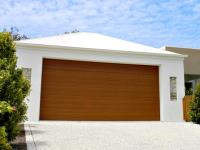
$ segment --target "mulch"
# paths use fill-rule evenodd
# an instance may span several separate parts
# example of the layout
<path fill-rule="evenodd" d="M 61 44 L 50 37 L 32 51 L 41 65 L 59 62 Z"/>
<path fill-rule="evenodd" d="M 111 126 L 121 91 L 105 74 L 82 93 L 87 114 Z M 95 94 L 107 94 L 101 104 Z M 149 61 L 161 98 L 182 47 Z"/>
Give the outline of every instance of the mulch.
<path fill-rule="evenodd" d="M 11 147 L 12 145 L 13 150 L 27 150 L 26 139 L 24 125 L 21 125 L 21 131 L 19 135 L 17 136 L 15 140 L 11 142 Z"/>

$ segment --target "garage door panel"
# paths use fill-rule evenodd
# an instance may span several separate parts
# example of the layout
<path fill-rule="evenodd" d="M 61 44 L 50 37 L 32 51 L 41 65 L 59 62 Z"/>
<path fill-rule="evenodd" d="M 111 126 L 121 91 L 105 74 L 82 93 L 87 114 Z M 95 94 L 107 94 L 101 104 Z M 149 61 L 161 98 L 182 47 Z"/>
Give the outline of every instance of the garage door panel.
<path fill-rule="evenodd" d="M 43 64 L 42 86 L 41 103 L 40 119 L 45 120 L 159 120 L 159 87 L 158 66 L 129 65 L 121 64 L 99 63 L 92 62 L 70 61 L 56 60 L 44 59 Z"/>
<path fill-rule="evenodd" d="M 151 80 L 151 81 L 149 79 L 150 76 L 157 75 L 155 74 L 143 73 L 143 75 L 142 76 L 138 76 L 134 75 L 135 77 L 136 78 L 132 78 L 133 74 L 133 72 L 127 73 L 128 72 L 122 73 L 124 72 L 119 73 L 111 72 L 82 72 L 83 70 L 81 71 L 65 70 L 61 71 L 49 71 L 48 74 L 48 78 L 46 78 L 47 81 L 49 77 L 50 78 L 53 77 L 58 78 L 57 80 L 58 81 L 63 81 L 64 77 L 69 77 L 69 78 L 73 77 L 77 77 L 75 78 L 71 78 L 73 79 L 70 81 L 74 81 L 76 78 L 80 78 L 81 79 L 88 78 L 93 75 L 99 74 L 99 76 L 94 76 L 94 78 L 99 79 L 97 78 L 105 79 L 109 79 L 108 81 L 118 80 L 120 78 L 125 77 L 127 78 L 123 80 L 126 81 L 133 81 L 138 80 L 142 81 L 147 80 L 150 82 L 151 82 L 156 81 L 158 80 L 152 77 Z M 68 71 L 68 73 L 66 76 L 65 72 Z M 113 73 L 115 73 L 115 75 L 113 78 Z M 57 77 L 62 77 L 60 78 Z M 82 82 L 84 82 L 83 80 Z M 89 82 L 88 80 L 87 82 Z"/>
<path fill-rule="evenodd" d="M 70 76 L 70 77 L 66 75 L 67 76 L 53 76 L 49 79 L 54 78 L 60 78 L 60 80 L 54 81 L 53 82 L 48 84 L 48 88 L 52 87 L 56 84 L 60 83 L 69 88 L 74 87 L 76 87 L 78 83 L 79 85 L 77 86 L 81 87 L 90 86 L 88 87 L 95 86 L 95 88 L 107 86 L 111 86 L 119 85 L 119 83 L 118 83 L 120 78 L 128 78 L 125 76 L 111 79 L 109 79 L 109 77 L 105 78 L 103 76 L 98 78 L 94 78 L 93 80 L 95 81 L 90 81 L 91 76 L 86 78 L 86 77 L 83 76 L 79 78 L 76 77 L 78 76 Z M 124 79 L 124 80 L 121 84 L 121 86 L 126 87 L 132 87 L 134 83 L 135 86 L 139 86 L 138 88 L 144 88 L 153 87 L 155 86 L 151 84 L 153 84 L 158 81 L 156 80 L 149 81 L 149 79 L 140 80 L 136 79 L 134 80 L 128 79 Z M 97 80 L 105 80 L 108 82 L 104 83 L 98 84 Z M 69 81 L 68 81 L 63 78 L 76 78 Z M 48 82 L 48 79 L 47 79 L 43 81 L 46 82 Z M 150 83 L 148 84 L 150 85 L 146 85 L 145 81 L 146 82 Z M 112 78 L 112 76 L 110 76 L 110 78 Z M 98 75 L 101 76 L 101 74 Z M 124 90 L 123 87 L 122 90 Z M 137 89 L 139 90 L 141 89 Z M 151 90 L 150 88 L 149 90 Z M 140 82 L 142 83 L 139 83 Z M 127 89 L 128 91 L 128 88 Z"/>
<path fill-rule="evenodd" d="M 79 88 L 81 93 L 84 93 L 88 91 L 99 93 L 107 92 L 111 92 L 112 95 L 112 92 L 122 92 L 120 93 L 115 93 L 121 95 L 119 94 L 129 93 L 133 95 L 136 95 L 144 93 L 149 93 L 149 96 L 151 92 L 152 94 L 153 95 L 158 93 L 158 90 L 152 88 L 154 88 L 153 86 L 149 86 L 141 87 L 141 89 L 138 89 L 138 88 L 133 91 L 127 88 L 131 88 L 131 86 L 121 86 L 122 89 L 113 89 L 114 86 L 118 86 L 117 84 L 113 84 L 107 85 L 108 84 L 103 84 L 101 85 L 91 85 L 86 86 L 80 85 Z M 56 85 L 50 85 L 47 87 L 45 86 L 43 87 L 49 90 L 46 92 L 56 92 L 55 89 L 62 93 L 63 91 L 60 90 L 65 90 L 77 91 L 77 87 L 76 85 L 64 84 L 62 85 L 65 87 L 53 87 Z M 109 89 L 105 89 L 105 85 L 107 88 L 111 88 Z M 135 86 L 138 87 L 137 83 Z M 78 83 L 76 84 L 80 84 L 82 83 Z M 108 94 L 110 93 L 105 93 Z M 128 89 L 125 89 L 126 88 Z M 142 90 L 144 91 L 141 91 Z"/>
<path fill-rule="evenodd" d="M 157 66 L 152 66 L 149 68 L 148 66 L 142 65 L 141 64 L 139 68 L 138 69 L 138 65 L 129 65 L 119 64 L 105 63 L 101 63 L 90 62 L 86 62 L 79 64 L 81 63 L 74 63 L 77 62 L 81 62 L 79 61 L 69 61 L 67 62 L 68 66 L 66 69 L 66 62 L 62 60 L 59 61 L 55 59 L 56 60 L 51 59 L 51 66 L 45 66 L 45 68 L 50 69 L 62 71 L 63 70 L 80 70 L 85 72 L 89 71 L 102 72 L 117 72 L 126 71 L 127 73 L 132 72 L 134 71 L 132 70 L 137 70 L 137 72 L 141 72 L 145 74 L 154 73 L 158 72 L 156 70 L 152 70 L 152 68 L 157 68 Z M 92 63 L 92 67 L 91 64 L 91 63 Z M 105 67 L 106 64 L 106 69 Z M 150 71 L 152 72 L 149 72 Z"/>
<path fill-rule="evenodd" d="M 58 103 L 64 103 L 64 101 L 58 101 L 54 100 L 57 102 L 50 102 L 47 106 L 43 106 L 43 108 L 47 107 L 57 108 L 55 107 L 62 108 L 66 108 L 66 106 L 75 107 L 87 107 L 98 108 L 103 107 L 108 108 L 112 108 L 121 109 L 119 108 L 125 109 L 126 107 L 126 109 L 130 108 L 139 109 L 143 108 L 142 110 L 146 108 L 157 107 L 156 105 L 155 107 L 156 102 L 152 103 L 152 101 L 145 99 L 146 102 L 144 106 L 143 104 L 145 103 L 143 101 L 139 101 L 134 103 L 132 101 L 134 100 L 126 101 L 119 101 L 112 103 L 114 102 L 106 102 L 106 104 L 111 104 L 109 105 L 105 105 L 105 101 L 102 101 L 98 99 L 88 100 L 76 99 L 78 100 L 74 100 L 69 103 L 68 103 L 64 105 L 58 105 Z M 135 105 L 139 105 L 137 107 L 133 106 Z M 46 100 L 48 99 L 43 99 Z M 69 98 L 68 101 L 69 102 Z M 97 101 L 99 102 L 96 102 Z"/>

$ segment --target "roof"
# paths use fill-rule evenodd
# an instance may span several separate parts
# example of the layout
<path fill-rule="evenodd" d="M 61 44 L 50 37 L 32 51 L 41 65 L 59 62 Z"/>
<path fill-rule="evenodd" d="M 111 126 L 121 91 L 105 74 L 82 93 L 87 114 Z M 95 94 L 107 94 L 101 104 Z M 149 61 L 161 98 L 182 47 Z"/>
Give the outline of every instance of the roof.
<path fill-rule="evenodd" d="M 200 48 L 195 48 L 183 47 L 169 46 L 164 46 L 159 49 L 161 49 L 165 50 L 172 49 L 183 50 L 196 51 L 200 51 Z"/>
<path fill-rule="evenodd" d="M 83 32 L 79 32 L 77 33 L 73 33 L 54 36 L 40 38 L 30 39 L 26 40 L 16 41 L 16 45 L 18 46 L 47 47 L 54 47 L 71 48 L 92 49 L 104 50 L 109 51 L 109 50 L 113 51 L 117 51 L 130 52 L 145 54 L 148 54 L 163 55 L 167 56 L 184 57 L 183 55 L 168 51 L 157 48 L 152 47 L 136 43 L 119 39 L 100 34 L 96 33 Z"/>

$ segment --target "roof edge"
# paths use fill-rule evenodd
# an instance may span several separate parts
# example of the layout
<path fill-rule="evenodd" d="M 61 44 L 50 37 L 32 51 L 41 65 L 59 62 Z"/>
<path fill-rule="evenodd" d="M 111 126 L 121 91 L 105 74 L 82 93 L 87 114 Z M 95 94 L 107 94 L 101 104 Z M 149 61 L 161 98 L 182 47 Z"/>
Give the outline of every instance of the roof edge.
<path fill-rule="evenodd" d="M 49 48 L 53 49 L 51 48 L 64 49 L 70 49 L 79 50 L 77 49 L 90 50 L 99 51 L 108 52 L 125 53 L 130 53 L 140 55 L 147 55 L 156 56 L 169 57 L 180 58 L 184 58 L 188 57 L 187 55 L 179 54 L 178 53 L 172 54 L 164 54 L 158 53 L 142 52 L 126 51 L 122 50 L 118 49 L 120 50 L 109 50 L 109 51 L 106 49 L 97 49 L 91 48 L 75 47 L 64 46 L 52 45 L 36 44 L 27 43 L 23 43 L 16 41 L 15 42 L 16 46 L 22 47 L 26 47 L 28 46 L 34 48 Z"/>

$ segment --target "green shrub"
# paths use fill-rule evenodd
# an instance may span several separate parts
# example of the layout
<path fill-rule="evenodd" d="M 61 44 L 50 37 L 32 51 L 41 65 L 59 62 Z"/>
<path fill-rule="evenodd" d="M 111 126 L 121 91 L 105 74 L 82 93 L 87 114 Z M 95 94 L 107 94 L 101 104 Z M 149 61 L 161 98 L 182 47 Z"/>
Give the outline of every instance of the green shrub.
<path fill-rule="evenodd" d="M 190 87 L 190 89 L 185 90 L 185 94 L 186 96 L 193 95 L 193 91 Z"/>
<path fill-rule="evenodd" d="M 0 101 L 0 116 L 3 115 L 8 112 L 10 113 L 13 112 L 14 108 L 9 105 L 6 101 Z"/>
<path fill-rule="evenodd" d="M 0 127 L 0 150 L 11 150 L 11 147 L 7 140 L 7 135 L 5 129 L 5 127 Z"/>
<path fill-rule="evenodd" d="M 11 148 L 10 144 L 9 144 L 7 139 L 7 135 L 5 131 L 5 127 L 3 125 L 2 127 L 3 120 L 0 120 L 0 150 L 10 150 Z M 0 101 L 0 119 L 4 118 L 3 115 L 7 114 L 5 113 L 9 113 L 13 112 L 14 108 L 13 110 L 13 106 L 12 108 L 8 103 L 4 101 Z"/>
<path fill-rule="evenodd" d="M 200 84 L 198 84 L 195 91 L 193 95 L 193 98 L 190 104 L 190 114 L 189 112 L 191 120 L 191 121 L 195 123 L 200 124 Z"/>
<path fill-rule="evenodd" d="M 5 114 L 10 113 L 14 111 L 14 108 L 10 106 L 7 102 L 3 101 L 0 101 L 0 127 L 3 126 L 4 121 L 3 118 L 4 120 L 4 115 L 7 115 Z"/>
<path fill-rule="evenodd" d="M 1 122 L 2 126 L 5 126 L 5 128 L 7 135 L 8 141 L 15 139 L 19 132 L 19 123 L 23 122 L 26 118 L 26 116 L 27 106 L 24 100 L 28 93 L 30 88 L 30 84 L 28 80 L 24 77 L 22 73 L 22 69 L 20 69 L 16 67 L 17 60 L 15 46 L 11 37 L 10 33 L 4 32 L 0 32 L 0 101 L 4 101 L 8 103 L 9 105 L 14 107 L 16 109 L 15 112 L 11 113 L 6 113 L 0 117 Z"/>

